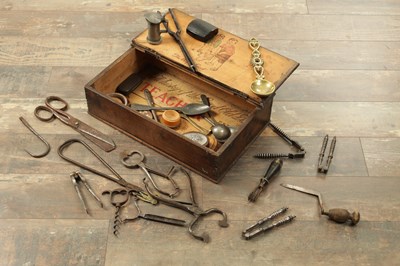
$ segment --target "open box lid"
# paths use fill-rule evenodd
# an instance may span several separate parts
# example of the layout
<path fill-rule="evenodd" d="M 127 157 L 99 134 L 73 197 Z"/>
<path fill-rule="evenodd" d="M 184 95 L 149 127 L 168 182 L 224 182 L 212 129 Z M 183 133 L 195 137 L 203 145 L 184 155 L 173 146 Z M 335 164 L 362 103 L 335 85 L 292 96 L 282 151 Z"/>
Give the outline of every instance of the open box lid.
<path fill-rule="evenodd" d="M 195 18 L 181 11 L 174 9 L 174 13 L 182 30 L 180 35 L 182 40 L 189 52 L 196 66 L 199 75 L 219 84 L 225 89 L 251 102 L 258 104 L 262 104 L 262 99 L 252 92 L 250 88 L 256 76 L 251 63 L 251 50 L 247 41 L 221 29 L 218 29 L 218 34 L 206 43 L 197 40 L 186 33 L 186 29 L 189 23 Z M 159 45 L 154 45 L 147 42 L 147 29 L 132 40 L 132 45 L 138 49 L 152 54 L 161 60 L 165 60 L 185 68 L 191 71 L 178 43 L 167 33 L 162 33 L 162 41 Z M 297 62 L 262 47 L 260 49 L 261 55 L 264 61 L 264 71 L 265 79 L 273 82 L 277 90 L 283 83 L 299 65 Z M 174 32 L 176 29 L 170 14 L 166 15 L 170 29 Z M 164 29 L 162 23 L 160 29 Z"/>

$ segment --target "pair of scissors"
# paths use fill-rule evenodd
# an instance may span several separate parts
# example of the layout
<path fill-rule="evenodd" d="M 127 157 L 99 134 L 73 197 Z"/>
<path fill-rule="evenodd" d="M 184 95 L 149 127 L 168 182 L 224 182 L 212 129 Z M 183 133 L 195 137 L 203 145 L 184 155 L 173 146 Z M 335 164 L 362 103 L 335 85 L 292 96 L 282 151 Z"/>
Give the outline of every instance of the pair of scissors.
<path fill-rule="evenodd" d="M 74 129 L 82 135 L 105 151 L 109 152 L 116 148 L 114 141 L 104 134 L 90 126 L 68 114 L 66 111 L 68 108 L 68 103 L 63 99 L 57 96 L 50 96 L 45 99 L 45 105 L 40 105 L 36 107 L 34 111 L 34 115 L 41 121 L 50 122 L 57 118 L 62 122 L 67 125 Z M 59 107 L 55 107 L 53 103 L 58 102 Z M 43 113 L 51 114 L 44 117 Z"/>

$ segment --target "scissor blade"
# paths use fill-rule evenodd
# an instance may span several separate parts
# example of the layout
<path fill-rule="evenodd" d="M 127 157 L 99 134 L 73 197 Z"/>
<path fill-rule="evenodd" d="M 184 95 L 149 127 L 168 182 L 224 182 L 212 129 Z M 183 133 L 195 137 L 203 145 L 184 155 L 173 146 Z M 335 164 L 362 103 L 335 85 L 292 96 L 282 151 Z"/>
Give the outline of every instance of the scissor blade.
<path fill-rule="evenodd" d="M 90 140 L 91 141 L 102 149 L 107 152 L 113 151 L 116 147 L 116 146 L 114 142 L 111 138 L 90 126 L 83 122 L 75 118 L 71 117 L 70 117 L 69 121 L 69 125 L 71 126 L 83 136 Z"/>

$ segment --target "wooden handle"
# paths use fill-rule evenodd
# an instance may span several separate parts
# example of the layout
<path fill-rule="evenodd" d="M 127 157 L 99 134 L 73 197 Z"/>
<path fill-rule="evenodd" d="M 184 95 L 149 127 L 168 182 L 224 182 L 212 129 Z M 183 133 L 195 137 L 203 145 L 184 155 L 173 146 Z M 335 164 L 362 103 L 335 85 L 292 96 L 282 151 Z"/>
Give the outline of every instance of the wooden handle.
<path fill-rule="evenodd" d="M 349 220 L 351 221 L 351 225 L 356 225 L 360 220 L 360 214 L 361 213 L 357 212 L 350 213 L 348 210 L 340 208 L 336 208 L 328 210 L 328 212 L 322 211 L 323 216 L 324 215 L 327 215 L 330 219 L 338 223 L 344 223 L 348 221 Z"/>

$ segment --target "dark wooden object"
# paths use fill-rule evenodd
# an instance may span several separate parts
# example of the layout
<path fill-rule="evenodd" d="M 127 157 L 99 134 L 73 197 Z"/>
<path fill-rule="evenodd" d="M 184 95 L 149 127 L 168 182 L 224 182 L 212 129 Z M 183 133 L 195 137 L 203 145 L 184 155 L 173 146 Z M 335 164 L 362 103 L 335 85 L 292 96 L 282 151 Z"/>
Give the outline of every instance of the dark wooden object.
<path fill-rule="evenodd" d="M 247 46 L 247 41 L 224 31 L 220 30 L 221 43 L 218 49 L 228 49 L 232 54 L 228 57 L 219 55 L 215 46 L 219 43 L 212 43 L 204 44 L 183 33 L 182 38 L 193 55 L 200 73 L 195 74 L 189 70 L 178 46 L 169 36 L 164 35 L 162 45 L 152 45 L 146 42 L 147 31 L 143 32 L 133 40 L 132 47 L 85 86 L 89 114 L 101 120 L 191 169 L 206 178 L 214 182 L 219 182 L 234 163 L 247 148 L 264 129 L 270 119 L 274 94 L 262 99 L 250 92 L 250 84 L 255 78 L 250 60 L 252 51 Z M 182 136 L 181 132 L 173 130 L 127 107 L 113 101 L 106 95 L 115 91 L 118 85 L 133 73 L 139 73 L 149 80 L 143 85 L 148 86 L 158 81 L 164 75 L 168 75 L 169 79 L 165 91 L 172 94 L 174 98 L 178 98 L 193 102 L 200 101 L 199 95 L 204 93 L 212 99 L 217 98 L 225 100 L 220 103 L 227 107 L 211 105 L 216 109 L 233 108 L 241 119 L 237 121 L 228 115 L 224 115 L 222 111 L 218 114 L 221 122 L 230 125 L 237 122 L 238 132 L 232 136 L 216 150 L 204 147 Z M 282 84 L 297 67 L 299 63 L 262 48 L 261 52 L 265 60 L 267 78 L 275 83 L 277 88 Z M 176 9 L 176 15 L 183 29 L 194 18 Z M 143 98 L 141 94 L 143 86 L 135 89 L 134 95 L 129 97 L 131 102 L 140 103 Z M 214 52 L 217 59 L 209 57 Z M 172 83 L 174 91 L 168 90 Z M 183 83 L 189 84 L 185 89 Z M 155 74 L 153 69 L 158 69 Z M 175 90 L 181 90 L 178 94 Z"/>

